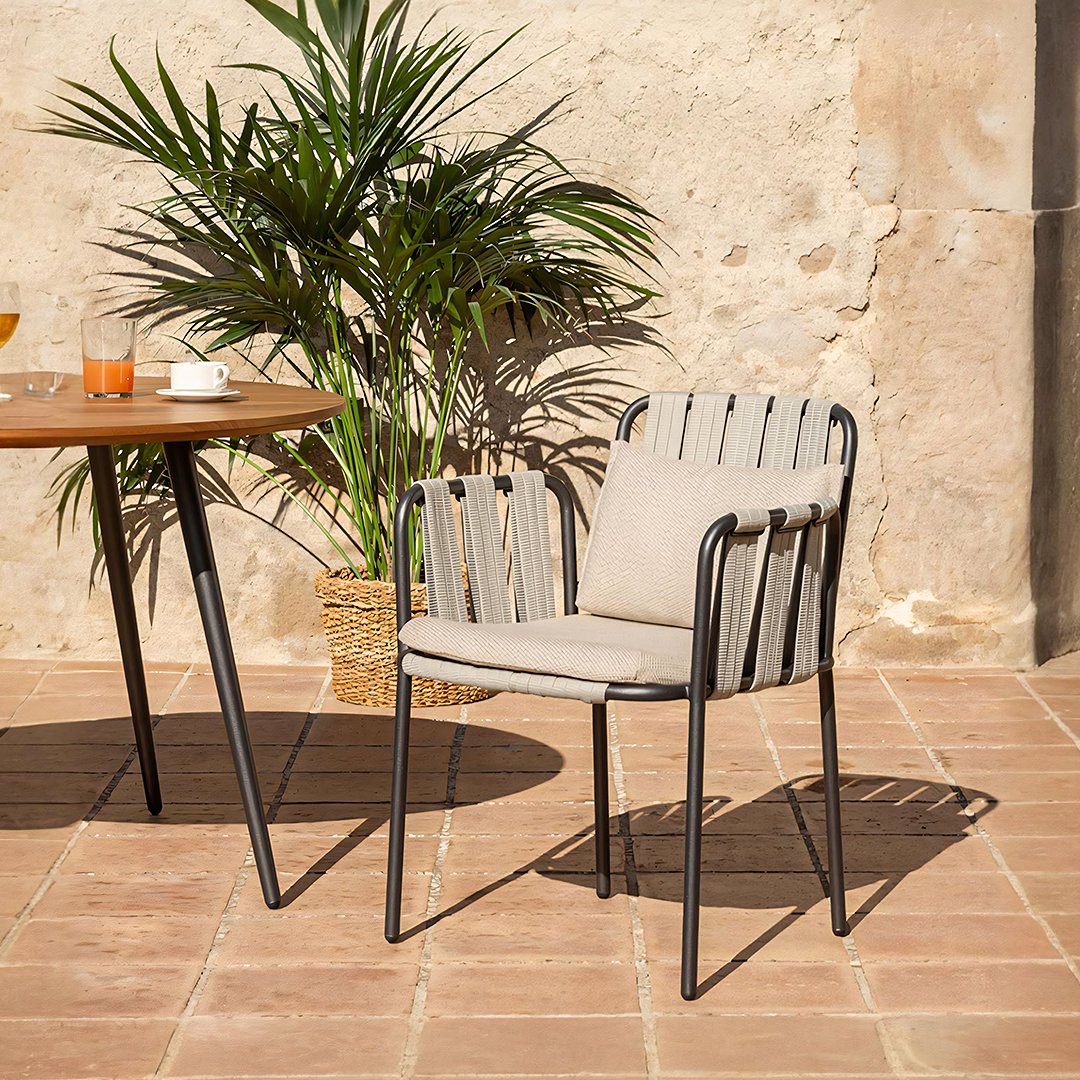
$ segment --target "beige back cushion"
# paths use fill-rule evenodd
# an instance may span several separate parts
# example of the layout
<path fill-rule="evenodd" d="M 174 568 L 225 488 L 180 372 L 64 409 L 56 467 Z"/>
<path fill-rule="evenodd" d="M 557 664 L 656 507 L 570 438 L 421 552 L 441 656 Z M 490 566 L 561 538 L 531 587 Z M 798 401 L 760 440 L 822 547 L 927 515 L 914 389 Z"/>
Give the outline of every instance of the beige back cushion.
<path fill-rule="evenodd" d="M 766 510 L 797 504 L 840 499 L 842 466 L 828 465 L 793 471 L 699 464 L 658 455 L 615 440 L 593 520 L 577 598 L 579 610 L 597 615 L 672 626 L 693 627 L 696 560 L 701 540 L 711 523 L 730 512 L 751 507 Z"/>

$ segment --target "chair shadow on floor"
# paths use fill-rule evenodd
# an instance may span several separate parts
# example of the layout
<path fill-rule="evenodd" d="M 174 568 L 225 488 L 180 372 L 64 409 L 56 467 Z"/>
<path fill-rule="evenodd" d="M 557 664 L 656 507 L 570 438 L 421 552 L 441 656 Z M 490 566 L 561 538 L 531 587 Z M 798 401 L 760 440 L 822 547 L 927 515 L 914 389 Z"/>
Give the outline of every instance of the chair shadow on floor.
<path fill-rule="evenodd" d="M 84 820 L 140 824 L 185 822 L 194 825 L 243 825 L 245 821 L 220 713 L 180 712 L 164 716 L 154 727 L 164 806 L 158 819 L 145 809 L 129 719 L 116 717 L 0 727 L 0 773 L 9 775 L 0 796 L 0 828 L 16 832 L 64 828 Z M 388 821 L 393 729 L 393 718 L 375 713 L 335 713 L 330 705 L 299 741 L 308 718 L 306 713 L 249 710 L 247 715 L 269 824 L 276 821 L 309 822 L 317 835 L 320 824 L 356 820 L 356 826 L 329 847 L 281 897 L 284 909 Z M 456 768 L 447 768 L 460 754 L 464 732 L 457 721 L 413 716 L 410 758 L 410 810 L 440 810 L 454 804 Z M 562 754 L 549 745 L 491 724 L 470 726 L 469 755 L 499 754 L 510 745 L 529 759 L 531 771 L 484 772 L 484 800 L 515 795 L 558 774 L 565 762 Z"/>
<path fill-rule="evenodd" d="M 715 986 L 811 910 L 826 903 L 829 896 L 822 776 L 806 775 L 766 791 L 749 802 L 735 803 L 724 795 L 706 796 L 703 826 L 702 907 L 789 910 L 759 936 L 742 947 L 699 985 L 699 995 Z M 928 865 L 974 832 L 973 823 L 992 811 L 996 800 L 986 792 L 949 786 L 943 780 L 841 773 L 843 837 L 850 926 L 856 926 L 912 873 Z M 622 848 L 625 873 L 613 873 L 612 890 L 681 904 L 684 803 L 666 802 L 637 807 L 609 819 L 614 855 Z M 594 830 L 590 828 L 558 843 L 441 912 L 402 933 L 402 940 L 452 916 L 528 872 L 585 888 L 593 888 Z"/>
<path fill-rule="evenodd" d="M 703 981 L 701 992 L 711 988 L 828 897 L 822 778 L 809 774 L 738 804 L 722 793 L 707 795 L 703 832 L 703 907 L 790 910 Z M 284 909 L 388 821 L 392 718 L 368 714 L 319 715 L 297 751 L 307 714 L 251 711 L 248 716 L 271 822 L 287 809 L 291 821 L 336 822 L 355 818 L 357 824 L 304 871 L 282 897 Z M 126 739 L 131 725 L 125 717 L 13 726 L 0 732 L 0 772 L 10 774 L 0 802 L 0 828 L 16 830 L 54 829 L 86 820 L 140 823 L 154 822 L 139 799 L 138 764 Z M 946 853 L 972 832 L 972 821 L 991 811 L 996 801 L 986 792 L 954 788 L 937 779 L 844 774 L 841 778 L 846 880 L 852 926 L 862 920 L 910 875 Z M 410 811 L 429 811 L 496 801 L 528 790 L 559 774 L 565 759 L 554 747 L 493 724 L 469 724 L 467 752 L 486 766 L 469 768 L 469 799 L 459 798 L 456 766 L 465 731 L 455 721 L 413 717 L 410 774 Z M 219 713 L 167 714 L 155 729 L 166 806 L 160 818 L 199 824 L 241 824 L 244 820 Z M 623 855 L 625 872 L 613 874 L 613 889 L 673 903 L 682 901 L 683 803 L 672 801 L 638 806 L 609 819 L 614 851 Z M 529 872 L 586 888 L 593 888 L 594 840 L 591 827 L 544 850 L 430 918 L 403 930 L 402 940 L 424 932 Z M 510 749 L 517 768 L 506 768 Z"/>

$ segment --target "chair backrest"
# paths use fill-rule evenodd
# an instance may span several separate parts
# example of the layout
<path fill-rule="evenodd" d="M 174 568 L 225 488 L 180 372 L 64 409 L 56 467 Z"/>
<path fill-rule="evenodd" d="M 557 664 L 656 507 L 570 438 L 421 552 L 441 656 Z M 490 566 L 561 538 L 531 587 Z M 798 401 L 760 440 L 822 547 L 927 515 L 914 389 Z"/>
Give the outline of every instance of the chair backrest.
<path fill-rule="evenodd" d="M 557 478 L 533 470 L 497 476 L 465 476 L 450 480 L 435 479 L 418 481 L 399 501 L 394 523 L 395 553 L 407 551 L 411 513 L 419 504 L 423 529 L 423 550 L 429 615 L 459 621 L 498 623 L 553 618 L 556 613 L 547 492 L 553 493 L 558 501 L 562 552 L 565 566 L 563 597 L 566 612 L 576 611 L 576 550 L 572 499 L 566 486 Z M 409 560 L 394 558 L 399 627 L 412 616 L 408 602 Z M 504 492 L 508 500 L 509 570 L 497 492 Z M 462 529 L 459 547 L 458 515 Z"/>
<path fill-rule="evenodd" d="M 722 541 L 717 578 L 717 598 L 709 647 L 707 681 L 718 696 L 804 680 L 831 663 L 837 585 L 858 437 L 852 415 L 834 402 L 789 396 L 664 392 L 638 399 L 626 410 L 618 426 L 617 438 L 628 441 L 635 421 L 645 411 L 643 448 L 666 456 L 699 463 L 775 469 L 807 469 L 827 463 L 831 429 L 838 423 L 844 436 L 840 457 L 844 477 L 837 513 L 793 528 L 749 527 L 733 531 Z"/>
<path fill-rule="evenodd" d="M 645 412 L 644 449 L 696 463 L 777 469 L 807 469 L 827 463 L 830 429 L 838 423 L 845 434 L 840 458 L 845 475 L 838 510 L 804 515 L 791 527 L 771 527 L 768 519 L 741 522 L 724 540 L 720 550 L 715 603 L 710 633 L 707 681 L 718 696 L 806 679 L 831 661 L 837 578 L 856 447 L 856 428 L 848 411 L 830 401 L 762 395 L 659 393 L 634 401 L 621 418 L 616 437 L 628 441 L 636 418 Z M 429 613 L 456 621 L 503 622 L 551 618 L 556 614 L 546 493 L 551 490 L 559 499 L 564 578 L 564 611 L 575 613 L 577 585 L 572 502 L 566 487 L 557 479 L 535 471 L 500 476 L 420 481 L 400 502 L 395 523 L 395 550 L 407 550 L 407 529 L 413 507 L 421 505 Z M 397 565 L 399 624 L 409 620 L 407 564 Z M 510 562 L 508 568 L 497 495 L 500 490 L 509 497 Z M 459 507 L 462 538 L 459 549 L 455 502 Z M 462 577 L 462 554 L 466 568 L 468 594 Z"/>
<path fill-rule="evenodd" d="M 638 399 L 622 415 L 616 437 L 628 441 L 634 420 L 646 411 L 643 445 L 647 450 L 674 458 L 700 463 L 769 468 L 807 468 L 826 463 L 831 425 L 849 414 L 830 401 L 789 396 L 718 394 L 713 393 L 661 392 Z"/>

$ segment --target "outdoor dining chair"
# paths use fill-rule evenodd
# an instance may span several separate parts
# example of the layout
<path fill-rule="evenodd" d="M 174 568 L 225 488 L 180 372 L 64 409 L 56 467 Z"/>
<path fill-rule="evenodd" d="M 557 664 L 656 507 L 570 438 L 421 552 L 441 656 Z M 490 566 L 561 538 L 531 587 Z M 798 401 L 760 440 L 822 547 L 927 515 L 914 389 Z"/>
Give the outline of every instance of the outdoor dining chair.
<path fill-rule="evenodd" d="M 578 582 L 572 500 L 563 482 L 537 471 L 417 482 L 401 497 L 395 517 L 395 573 L 400 650 L 393 766 L 385 934 L 390 943 L 399 937 L 412 677 L 425 676 L 463 685 L 580 700 L 592 704 L 596 881 L 598 897 L 610 896 L 607 701 L 689 701 L 681 991 L 687 1001 L 696 997 L 706 701 L 818 677 L 832 931 L 846 935 L 832 654 L 838 576 L 857 445 L 856 424 L 848 411 L 832 401 L 776 396 L 664 392 L 644 397 L 630 405 L 619 422 Z M 421 516 L 429 617 L 410 618 L 408 539 L 415 507 Z M 559 502 L 564 615 L 556 611 L 547 493 Z M 505 540 L 501 525 L 499 491 L 510 500 Z M 829 456 L 830 432 L 839 425 L 843 444 Z M 641 443 L 629 442 L 640 414 L 646 415 Z"/>

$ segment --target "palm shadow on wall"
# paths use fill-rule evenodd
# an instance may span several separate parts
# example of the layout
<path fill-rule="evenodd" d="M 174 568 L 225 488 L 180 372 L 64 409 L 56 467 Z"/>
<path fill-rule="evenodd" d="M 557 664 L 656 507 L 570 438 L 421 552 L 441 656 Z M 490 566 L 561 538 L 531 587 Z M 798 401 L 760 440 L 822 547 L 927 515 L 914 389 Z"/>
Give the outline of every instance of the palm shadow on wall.
<path fill-rule="evenodd" d="M 568 485 L 583 524 L 581 488 L 602 483 L 608 447 L 618 420 L 629 403 L 642 393 L 620 361 L 620 353 L 636 357 L 644 350 L 670 354 L 651 318 L 642 314 L 643 302 L 623 309 L 621 322 L 599 325 L 571 336 L 550 334 L 534 319 L 530 325 L 503 312 L 494 319 L 488 335 L 490 353 L 475 341 L 469 347 L 462 370 L 444 460 L 458 473 L 497 473 L 513 468 L 537 469 L 554 475 Z M 584 359 L 573 350 L 590 349 Z"/>

